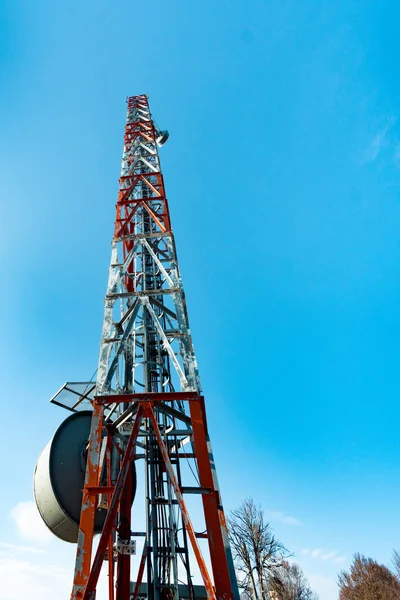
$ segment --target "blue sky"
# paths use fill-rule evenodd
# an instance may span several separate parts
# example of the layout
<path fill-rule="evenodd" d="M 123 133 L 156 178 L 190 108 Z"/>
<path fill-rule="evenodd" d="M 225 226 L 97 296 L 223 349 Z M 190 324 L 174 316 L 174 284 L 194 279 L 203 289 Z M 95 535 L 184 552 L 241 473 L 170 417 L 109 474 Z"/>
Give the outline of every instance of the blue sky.
<path fill-rule="evenodd" d="M 123 136 L 126 96 L 148 92 L 155 120 L 172 135 L 161 156 L 196 349 L 208 406 L 209 421 L 226 509 L 235 508 L 245 496 L 253 496 L 268 512 L 276 532 L 296 556 L 324 600 L 336 599 L 335 576 L 357 550 L 386 563 L 399 539 L 400 468 L 398 359 L 400 352 L 400 142 L 398 56 L 398 4 L 339 0 L 156 1 L 149 3 L 92 1 L 2 0 L 0 8 L 0 169 L 1 201 L 0 246 L 4 291 L 0 298 L 2 335 L 0 340 L 4 417 L 2 475 L 7 484 L 0 497 L 2 515 L 0 573 L 25 570 L 27 590 L 38 584 L 43 556 L 35 545 L 48 540 L 25 529 L 32 493 L 32 472 L 37 456 L 65 414 L 46 402 L 65 380 L 87 380 L 96 368 Z M 52 558 L 56 575 L 66 550 L 54 542 L 39 548 Z M 11 587 L 0 592 L 1 600 L 20 598 L 24 588 L 14 597 Z M 29 536 L 31 551 L 21 551 Z"/>

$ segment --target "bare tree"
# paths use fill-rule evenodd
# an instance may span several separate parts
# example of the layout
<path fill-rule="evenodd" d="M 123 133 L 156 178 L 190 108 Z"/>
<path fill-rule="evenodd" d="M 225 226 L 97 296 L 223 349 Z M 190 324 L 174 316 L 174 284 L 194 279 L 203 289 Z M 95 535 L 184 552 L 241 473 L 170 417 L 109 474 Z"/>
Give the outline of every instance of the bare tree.
<path fill-rule="evenodd" d="M 231 546 L 238 576 L 238 583 L 243 592 L 243 596 L 257 600 L 269 600 L 270 596 L 268 592 L 269 580 L 277 568 L 282 566 L 289 553 L 283 544 L 273 534 L 269 523 L 265 519 L 262 509 L 254 503 L 253 499 L 246 499 L 238 509 L 232 511 L 228 521 Z"/>
<path fill-rule="evenodd" d="M 272 593 L 271 596 L 276 598 L 276 600 L 318 600 L 318 596 L 313 592 L 300 566 L 294 563 L 284 562 L 282 566 L 275 569 L 275 573 L 270 579 L 269 588 Z"/>
<path fill-rule="evenodd" d="M 398 600 L 400 597 L 400 581 L 387 567 L 378 563 L 372 559 L 356 553 L 349 571 L 342 571 L 339 575 L 338 581 L 339 585 L 339 600 Z"/>
<path fill-rule="evenodd" d="M 394 573 L 399 582 L 400 582 L 400 554 L 395 550 L 394 549 L 393 554 L 392 561 L 394 569 Z"/>

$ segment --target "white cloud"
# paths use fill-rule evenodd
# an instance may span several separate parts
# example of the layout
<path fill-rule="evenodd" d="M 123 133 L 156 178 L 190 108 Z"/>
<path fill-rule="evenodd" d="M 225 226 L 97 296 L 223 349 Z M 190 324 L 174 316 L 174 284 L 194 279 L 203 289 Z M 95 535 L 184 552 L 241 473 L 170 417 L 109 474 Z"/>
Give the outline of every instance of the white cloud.
<path fill-rule="evenodd" d="M 347 558 L 346 556 L 338 556 L 332 560 L 334 561 L 332 562 L 337 563 L 342 563 L 346 562 Z"/>
<path fill-rule="evenodd" d="M 317 549 L 311 549 L 305 548 L 301 550 L 300 554 L 304 556 L 309 556 L 312 558 L 318 558 L 324 561 L 328 561 L 334 563 L 342 563 L 346 561 L 346 556 L 340 555 L 337 550 L 325 551 L 319 548 Z"/>
<path fill-rule="evenodd" d="M 3 557 L 0 557 L 0 600 L 17 600 L 23 598 L 30 598 L 30 600 L 39 600 L 44 598 L 59 597 L 66 597 L 71 587 L 70 583 L 71 577 L 63 568 L 52 565 L 37 565 L 26 560 L 20 560 L 14 557 Z"/>
<path fill-rule="evenodd" d="M 384 149 L 391 155 L 394 162 L 399 168 L 400 164 L 400 146 L 399 141 L 396 135 L 392 130 L 397 121 L 397 116 L 386 117 L 385 121 L 376 132 L 367 146 L 363 151 L 362 163 L 371 163 L 375 161 Z"/>
<path fill-rule="evenodd" d="M 321 559 L 324 560 L 332 560 L 336 558 L 338 553 L 337 551 L 331 551 L 321 555 Z"/>
<path fill-rule="evenodd" d="M 369 146 L 366 153 L 366 162 L 373 162 L 378 157 L 385 142 L 386 137 L 388 130 L 387 126 L 376 133 Z"/>
<path fill-rule="evenodd" d="M 296 518 L 292 516 L 287 515 L 280 511 L 272 511 L 266 510 L 265 513 L 268 519 L 274 520 L 279 522 L 283 524 L 290 525 L 299 526 L 303 524 Z"/>
<path fill-rule="evenodd" d="M 365 162 L 372 162 L 376 160 L 384 147 L 386 147 L 389 143 L 392 144 L 388 139 L 389 132 L 396 121 L 396 118 L 389 118 L 385 124 L 375 134 L 366 150 L 365 155 Z"/>
<path fill-rule="evenodd" d="M 14 552 L 23 553 L 42 554 L 45 552 L 43 549 L 35 548 L 30 546 L 26 546 L 18 545 L 0 541 L 0 547 L 1 547 L 6 549 L 12 552 L 3 553 L 3 555 L 5 554 L 13 556 Z"/>
<path fill-rule="evenodd" d="M 22 537 L 30 541 L 29 545 L 14 543 L 14 536 L 10 542 L 8 540 L 0 541 L 0 600 L 20 600 L 25 597 L 31 600 L 42 600 L 48 598 L 69 598 L 72 587 L 75 559 L 76 545 L 63 542 L 54 537 L 43 523 L 34 503 L 30 501 L 20 502 L 10 511 L 10 515 L 18 531 Z M 108 580 L 106 567 L 104 564 L 97 588 L 96 600 L 108 600 Z"/>
<path fill-rule="evenodd" d="M 41 600 L 54 597 L 61 598 L 69 598 L 72 589 L 73 571 L 75 547 L 55 540 L 53 556 L 47 560 L 42 556 L 37 556 L 32 552 L 28 557 L 10 552 L 4 553 L 0 552 L 0 600 L 21 600 L 21 598 L 29 598 L 29 600 Z M 108 600 L 107 574 L 105 568 L 101 574 L 96 597 L 100 600 Z M 15 549 L 19 554 L 21 547 L 16 546 Z M 7 543 L 1 542 L 2 546 Z"/>
<path fill-rule="evenodd" d="M 25 539 L 43 544 L 51 543 L 52 535 L 43 522 L 33 501 L 26 501 L 24 502 L 20 502 L 11 510 L 10 515 L 16 524 L 18 530 L 24 539 Z"/>

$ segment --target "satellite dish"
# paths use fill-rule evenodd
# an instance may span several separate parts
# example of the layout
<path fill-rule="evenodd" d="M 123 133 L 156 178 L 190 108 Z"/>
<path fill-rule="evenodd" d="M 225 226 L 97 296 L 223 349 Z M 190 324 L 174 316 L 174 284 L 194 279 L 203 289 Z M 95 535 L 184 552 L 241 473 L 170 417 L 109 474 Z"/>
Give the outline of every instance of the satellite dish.
<path fill-rule="evenodd" d="M 39 458 L 35 469 L 34 482 L 34 494 L 37 507 L 44 522 L 54 535 L 66 542 L 76 543 L 78 539 L 79 526 L 86 465 L 86 453 L 92 417 L 92 411 L 82 411 L 73 414 L 60 425 L 53 438 L 45 448 Z M 107 509 L 100 506 L 96 512 L 94 527 L 94 533 L 101 533 L 107 513 Z M 136 475 L 135 462 L 132 466 L 133 487 L 132 502 L 136 491 Z"/>
<path fill-rule="evenodd" d="M 164 131 L 158 131 L 157 134 L 156 142 L 159 147 L 163 146 L 168 139 L 169 137 L 169 132 L 166 130 L 162 130 Z"/>

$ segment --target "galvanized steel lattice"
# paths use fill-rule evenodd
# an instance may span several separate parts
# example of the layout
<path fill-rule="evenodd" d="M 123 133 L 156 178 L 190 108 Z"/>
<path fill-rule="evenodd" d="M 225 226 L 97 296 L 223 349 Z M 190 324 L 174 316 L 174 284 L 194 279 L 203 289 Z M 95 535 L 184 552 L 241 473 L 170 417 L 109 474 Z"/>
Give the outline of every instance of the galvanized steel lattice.
<path fill-rule="evenodd" d="M 159 159 L 157 141 L 164 137 L 154 124 L 146 95 L 129 97 L 123 155 L 99 360 L 86 468 L 73 589 L 71 600 L 94 599 L 101 566 L 107 560 L 109 573 L 109 599 L 126 600 L 137 597 L 145 572 L 147 583 L 147 597 L 152 600 L 180 598 L 183 580 L 186 598 L 195 598 L 192 563 L 197 563 L 208 598 L 239 599 L 222 505 L 207 427 L 205 408 L 189 323 Z M 145 512 L 142 532 L 131 532 L 132 461 L 144 461 Z M 196 533 L 184 498 L 186 494 L 199 494 L 206 531 Z M 92 561 L 94 515 L 99 506 L 107 507 L 107 515 L 96 553 Z M 131 576 L 131 555 L 137 542 L 141 541 L 142 553 L 137 575 Z M 182 463 L 190 460 L 194 477 L 191 485 L 183 485 L 187 470 Z M 211 568 L 203 557 L 198 541 L 207 538 Z"/>

